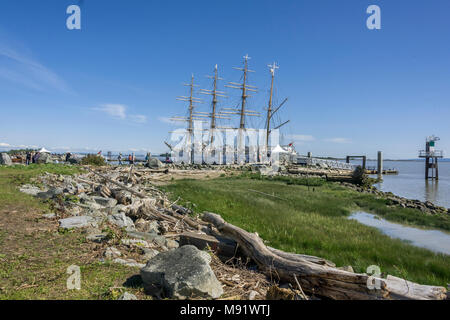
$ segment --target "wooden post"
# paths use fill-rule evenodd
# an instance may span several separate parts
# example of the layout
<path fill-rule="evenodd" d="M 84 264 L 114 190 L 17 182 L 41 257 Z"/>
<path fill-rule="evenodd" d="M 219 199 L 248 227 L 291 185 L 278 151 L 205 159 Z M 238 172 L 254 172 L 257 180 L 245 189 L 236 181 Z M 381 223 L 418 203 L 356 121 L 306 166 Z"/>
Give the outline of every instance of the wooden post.
<path fill-rule="evenodd" d="M 383 173 L 383 160 L 382 151 L 378 151 L 377 164 L 377 169 L 378 173 L 377 171 L 379 177 L 381 177 Z"/>

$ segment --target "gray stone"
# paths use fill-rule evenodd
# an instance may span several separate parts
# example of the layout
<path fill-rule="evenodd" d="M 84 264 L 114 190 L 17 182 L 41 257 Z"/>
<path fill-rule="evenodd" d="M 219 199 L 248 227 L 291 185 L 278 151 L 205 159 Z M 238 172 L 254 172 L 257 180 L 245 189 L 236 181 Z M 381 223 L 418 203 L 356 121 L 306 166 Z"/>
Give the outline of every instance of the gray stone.
<path fill-rule="evenodd" d="M 161 247 L 163 246 L 167 246 L 167 239 L 163 236 L 161 236 L 155 233 L 150 233 L 133 231 L 129 231 L 128 233 L 127 231 L 128 237 L 129 236 L 133 238 L 146 240 L 154 243 Z"/>
<path fill-rule="evenodd" d="M 95 202 L 91 202 L 87 200 L 81 200 L 82 203 L 79 204 L 80 207 L 90 210 L 100 210 L 104 208 L 104 207 L 99 204 Z"/>
<path fill-rule="evenodd" d="M 9 166 L 13 164 L 11 159 L 9 155 L 6 153 L 0 153 L 0 165 L 5 165 Z"/>
<path fill-rule="evenodd" d="M 37 197 L 44 200 L 51 199 L 59 195 L 63 194 L 63 189 L 61 188 L 50 188 L 48 191 L 42 192 L 37 193 L 36 196 Z"/>
<path fill-rule="evenodd" d="M 155 158 L 152 158 L 147 162 L 146 166 L 150 168 L 156 168 L 154 169 L 163 168 L 165 166 L 159 159 Z"/>
<path fill-rule="evenodd" d="M 117 214 L 122 212 L 126 212 L 126 206 L 121 204 L 117 204 L 119 205 L 114 206 L 112 209 L 111 213 L 113 214 Z"/>
<path fill-rule="evenodd" d="M 95 196 L 91 197 L 93 201 L 94 201 L 104 207 L 112 208 L 112 207 L 116 206 L 117 202 L 117 200 L 112 198 L 106 198 L 98 196 Z"/>
<path fill-rule="evenodd" d="M 138 300 L 136 296 L 130 293 L 126 292 L 125 292 L 117 299 L 120 300 Z"/>
<path fill-rule="evenodd" d="M 108 216 L 107 213 L 101 211 L 97 209 L 95 209 L 89 208 L 87 212 L 86 211 L 86 215 L 90 216 L 93 218 L 98 221 L 103 221 Z"/>
<path fill-rule="evenodd" d="M 179 247 L 179 243 L 175 240 L 171 239 L 167 239 L 167 245 L 166 245 L 169 250 L 178 248 Z"/>
<path fill-rule="evenodd" d="M 47 153 L 43 152 L 45 153 L 40 153 L 38 158 L 37 163 L 40 164 L 50 163 L 52 162 L 51 155 L 48 153 Z"/>
<path fill-rule="evenodd" d="M 255 300 L 256 296 L 260 294 L 256 291 L 252 290 L 251 292 L 250 290 L 249 296 L 249 300 Z"/>
<path fill-rule="evenodd" d="M 114 258 L 119 257 L 122 255 L 120 251 L 117 248 L 113 247 L 108 247 L 104 253 L 105 258 L 111 260 Z"/>
<path fill-rule="evenodd" d="M 146 248 L 150 247 L 149 243 L 147 241 L 140 239 L 121 239 L 121 243 L 130 247 L 133 246 L 141 247 L 142 248 Z"/>
<path fill-rule="evenodd" d="M 157 292 L 163 290 L 166 297 L 171 297 L 179 299 L 187 299 L 192 297 L 213 298 L 219 298 L 223 293 L 222 285 L 217 279 L 210 266 L 211 258 L 207 252 L 199 250 L 190 244 L 171 251 L 160 253 L 148 261 L 145 267 L 141 269 L 141 275 L 146 291 L 149 293 Z"/>
<path fill-rule="evenodd" d="M 76 217 L 72 217 L 59 220 L 60 226 L 60 227 L 65 229 L 78 228 L 86 227 L 90 226 L 94 223 L 94 219 L 92 217 L 86 216 L 78 216 Z"/>
<path fill-rule="evenodd" d="M 100 243 L 106 240 L 107 240 L 107 234 L 105 233 L 100 233 L 98 234 L 89 234 L 86 238 L 87 240 L 92 241 L 98 243 Z"/>
<path fill-rule="evenodd" d="M 137 263 L 135 260 L 131 259 L 125 259 L 117 258 L 112 261 L 115 263 L 117 263 L 125 266 L 132 267 L 142 268 L 146 266 L 143 264 Z"/>
<path fill-rule="evenodd" d="M 24 193 L 35 196 L 39 193 L 43 192 L 39 187 L 28 184 L 27 184 L 20 187 L 19 190 Z"/>
<path fill-rule="evenodd" d="M 159 251 L 156 250 L 151 248 L 142 248 L 143 255 L 143 259 L 148 260 L 154 257 L 158 254 L 159 254 Z"/>
<path fill-rule="evenodd" d="M 108 221 L 113 224 L 121 228 L 125 228 L 127 230 L 132 231 L 136 230 L 133 222 L 131 218 L 127 217 L 123 212 L 121 213 L 114 214 L 108 216 Z"/>
<path fill-rule="evenodd" d="M 46 213 L 48 214 L 44 214 L 41 216 L 48 219 L 52 219 L 56 217 L 56 214 L 54 213 Z"/>

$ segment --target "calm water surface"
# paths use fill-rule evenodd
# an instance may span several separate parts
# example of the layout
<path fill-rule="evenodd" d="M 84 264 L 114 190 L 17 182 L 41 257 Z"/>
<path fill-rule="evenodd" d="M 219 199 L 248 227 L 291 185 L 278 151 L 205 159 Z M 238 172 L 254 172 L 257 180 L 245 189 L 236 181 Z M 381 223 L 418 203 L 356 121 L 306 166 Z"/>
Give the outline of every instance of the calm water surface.
<path fill-rule="evenodd" d="M 439 181 L 429 180 L 425 181 L 425 165 L 423 161 L 384 161 L 384 169 L 398 169 L 399 175 L 383 175 L 383 182 L 374 184 L 380 191 L 391 192 L 397 195 L 410 199 L 415 199 L 423 201 L 430 201 L 435 204 L 443 207 L 450 208 L 450 160 L 446 159 L 439 162 Z M 367 167 L 376 167 L 376 161 L 368 161 Z"/>
<path fill-rule="evenodd" d="M 348 217 L 349 219 L 353 219 L 365 225 L 379 229 L 383 233 L 393 238 L 396 238 L 408 241 L 415 246 L 425 248 L 435 252 L 442 253 L 450 255 L 450 234 L 435 230 L 428 230 L 409 227 L 394 223 L 389 222 L 376 216 L 375 215 L 363 212 L 357 212 Z"/>

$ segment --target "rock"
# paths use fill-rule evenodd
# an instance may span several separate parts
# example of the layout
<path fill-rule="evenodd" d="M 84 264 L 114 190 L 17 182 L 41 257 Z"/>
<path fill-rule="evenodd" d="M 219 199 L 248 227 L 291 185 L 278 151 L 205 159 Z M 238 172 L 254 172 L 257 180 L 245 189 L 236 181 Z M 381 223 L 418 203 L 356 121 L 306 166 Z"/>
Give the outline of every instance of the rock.
<path fill-rule="evenodd" d="M 255 297 L 260 294 L 256 291 L 252 290 L 251 292 L 250 290 L 249 296 L 249 300 L 255 300 Z"/>
<path fill-rule="evenodd" d="M 21 186 L 19 190 L 24 193 L 35 196 L 39 193 L 43 192 L 40 188 L 29 184 L 27 184 L 22 186 Z"/>
<path fill-rule="evenodd" d="M 105 233 L 101 233 L 95 234 L 95 233 L 93 234 L 89 234 L 86 238 L 87 240 L 92 241 L 98 243 L 100 243 L 106 240 L 107 240 L 107 234 Z"/>
<path fill-rule="evenodd" d="M 135 226 L 131 218 L 127 217 L 122 211 L 122 213 L 112 214 L 114 215 L 109 215 L 107 219 L 111 223 L 121 228 L 124 228 L 129 231 L 135 231 Z"/>
<path fill-rule="evenodd" d="M 122 213 L 122 212 L 126 213 L 126 206 L 121 204 L 119 204 L 115 206 L 112 209 L 111 214 L 115 214 Z"/>
<path fill-rule="evenodd" d="M 211 298 L 219 298 L 223 293 L 222 285 L 217 279 L 210 266 L 211 258 L 207 252 L 198 250 L 195 246 L 187 245 L 171 251 L 160 253 L 148 261 L 145 267 L 141 269 L 141 276 L 144 283 L 144 287 L 148 293 L 155 293 L 162 290 L 167 298 L 187 299 L 192 297 Z"/>
<path fill-rule="evenodd" d="M 135 246 L 147 248 L 151 246 L 149 244 L 147 241 L 140 239 L 121 239 L 121 243 L 128 246 Z"/>
<path fill-rule="evenodd" d="M 104 207 L 97 203 L 93 201 L 90 201 L 90 199 L 83 198 L 79 198 L 81 199 L 80 207 L 90 210 L 100 210 L 104 208 Z"/>
<path fill-rule="evenodd" d="M 44 200 L 51 199 L 59 195 L 63 194 L 63 189 L 61 188 L 50 188 L 48 191 L 42 192 L 37 193 L 36 196 L 37 197 Z"/>
<path fill-rule="evenodd" d="M 132 231 L 127 232 L 127 233 L 129 237 L 146 240 L 154 243 L 158 245 L 158 246 L 165 247 L 167 246 L 167 239 L 163 236 L 158 235 L 154 233 L 150 233 L 133 231 Z"/>
<path fill-rule="evenodd" d="M 108 247 L 104 253 L 105 258 L 111 260 L 122 255 L 120 251 L 114 247 Z"/>
<path fill-rule="evenodd" d="M 146 266 L 143 264 L 137 263 L 135 260 L 131 259 L 125 259 L 117 258 L 112 261 L 115 263 L 117 263 L 126 266 L 131 267 L 135 267 L 142 268 Z"/>
<path fill-rule="evenodd" d="M 9 155 L 6 153 L 0 153 L 0 165 L 5 165 L 9 166 L 13 164 L 11 159 Z"/>
<path fill-rule="evenodd" d="M 178 248 L 179 247 L 179 243 L 176 241 L 172 239 L 168 239 L 166 240 L 167 244 L 166 245 L 169 250 Z"/>
<path fill-rule="evenodd" d="M 160 233 L 160 222 L 155 220 L 151 221 L 145 220 L 141 218 L 136 221 L 135 224 L 136 229 L 140 231 L 139 232 L 151 233 L 158 234 Z"/>
<path fill-rule="evenodd" d="M 76 217 L 72 217 L 59 220 L 60 226 L 60 227 L 65 229 L 78 228 L 86 227 L 90 226 L 94 223 L 94 219 L 92 217 L 86 216 L 78 216 Z"/>
<path fill-rule="evenodd" d="M 111 208 L 117 205 L 117 200 L 112 198 L 107 198 L 98 196 L 95 196 L 91 197 L 91 199 L 98 204 L 99 204 L 104 207 Z"/>
<path fill-rule="evenodd" d="M 85 210 L 85 214 L 93 218 L 97 221 L 100 222 L 102 221 L 108 216 L 107 213 L 101 211 L 96 209 L 89 208 L 87 212 Z"/>
<path fill-rule="evenodd" d="M 46 213 L 48 214 L 44 214 L 41 216 L 48 219 L 52 219 L 56 217 L 56 214 L 54 213 Z"/>
<path fill-rule="evenodd" d="M 156 250 L 151 248 L 142 248 L 143 254 L 143 259 L 148 260 L 154 257 L 158 254 L 159 254 L 159 251 Z"/>
<path fill-rule="evenodd" d="M 159 159 L 155 158 L 151 158 L 146 164 L 146 167 L 158 169 L 159 168 L 163 168 L 164 166 L 164 165 Z"/>
<path fill-rule="evenodd" d="M 117 299 L 120 300 L 138 300 L 136 296 L 130 293 L 126 292 L 125 292 Z"/>
<path fill-rule="evenodd" d="M 52 162 L 51 155 L 48 153 L 43 152 L 45 153 L 40 153 L 38 159 L 37 158 L 37 163 L 40 164 L 50 163 Z"/>

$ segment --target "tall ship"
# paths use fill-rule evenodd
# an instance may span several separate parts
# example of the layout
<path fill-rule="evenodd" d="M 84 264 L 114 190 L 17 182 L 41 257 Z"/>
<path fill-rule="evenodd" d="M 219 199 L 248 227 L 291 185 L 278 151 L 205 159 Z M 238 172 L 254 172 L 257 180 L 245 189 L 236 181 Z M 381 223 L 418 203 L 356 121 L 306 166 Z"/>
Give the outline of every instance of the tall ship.
<path fill-rule="evenodd" d="M 270 74 L 270 90 L 266 105 L 262 107 L 260 111 L 249 109 L 248 98 L 258 93 L 258 87 L 249 84 L 249 74 L 256 71 L 249 69 L 249 55 L 244 55 L 242 67 L 232 67 L 241 72 L 241 78 L 239 82 L 228 82 L 222 86 L 223 79 L 219 75 L 218 65 L 216 63 L 212 74 L 207 76 L 211 81 L 210 89 L 199 88 L 192 73 L 190 82 L 183 84 L 188 87 L 188 95 L 177 97 L 177 100 L 187 103 L 187 111 L 185 116 L 175 116 L 169 119 L 174 122 L 181 122 L 186 123 L 186 127 L 171 131 L 171 140 L 164 143 L 170 148 L 173 161 L 180 163 L 236 164 L 255 163 L 269 163 L 273 152 L 284 152 L 295 153 L 292 142 L 286 148 L 290 150 L 283 149 L 280 145 L 279 129 L 288 124 L 289 120 L 276 124 L 274 117 L 289 99 L 285 98 L 279 105 L 274 105 L 274 92 L 275 74 L 279 67 L 275 62 L 267 66 Z M 239 93 L 239 101 L 233 106 L 227 106 L 224 101 L 229 95 L 224 88 L 229 88 L 235 90 Z M 264 128 L 252 128 L 249 124 L 249 118 L 264 118 Z M 206 103 L 210 105 L 209 109 L 201 111 L 198 105 Z M 221 124 L 224 120 L 232 123 L 228 126 Z M 198 94 L 206 97 L 201 99 Z"/>

